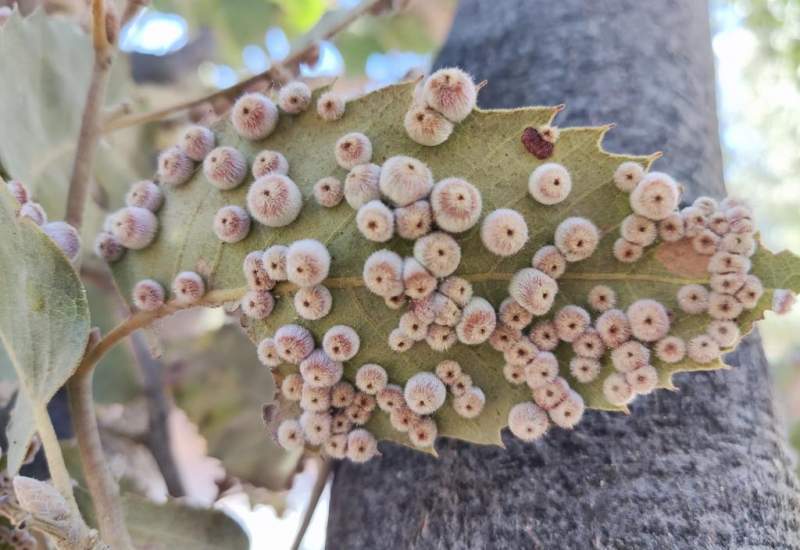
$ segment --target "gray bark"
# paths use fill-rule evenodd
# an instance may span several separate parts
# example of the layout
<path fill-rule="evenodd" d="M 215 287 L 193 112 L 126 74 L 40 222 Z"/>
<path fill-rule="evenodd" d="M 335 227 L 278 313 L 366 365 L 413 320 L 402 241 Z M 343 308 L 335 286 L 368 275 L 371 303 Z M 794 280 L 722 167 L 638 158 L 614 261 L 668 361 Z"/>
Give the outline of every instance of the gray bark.
<path fill-rule="evenodd" d="M 635 401 L 631 416 L 590 411 L 574 432 L 555 429 L 536 444 L 525 444 L 506 436 L 507 449 L 480 447 L 450 440 L 439 442 L 439 460 L 401 447 L 383 444 L 383 457 L 362 466 L 341 462 L 334 479 L 328 529 L 328 549 L 426 548 L 461 549 L 496 548 L 800 548 L 798 483 L 775 415 L 767 365 L 757 336 L 750 336 L 728 360 L 735 368 L 719 372 L 678 375 L 679 392 L 661 391 Z M 606 142 L 607 149 L 638 153 L 664 150 L 662 165 L 688 185 L 690 195 L 722 193 L 720 152 L 715 113 L 713 66 L 706 1 L 694 0 L 526 0 L 463 0 L 438 65 L 460 65 L 490 83 L 479 95 L 483 107 L 567 103 L 567 110 L 558 122 L 563 126 L 617 122 Z"/>

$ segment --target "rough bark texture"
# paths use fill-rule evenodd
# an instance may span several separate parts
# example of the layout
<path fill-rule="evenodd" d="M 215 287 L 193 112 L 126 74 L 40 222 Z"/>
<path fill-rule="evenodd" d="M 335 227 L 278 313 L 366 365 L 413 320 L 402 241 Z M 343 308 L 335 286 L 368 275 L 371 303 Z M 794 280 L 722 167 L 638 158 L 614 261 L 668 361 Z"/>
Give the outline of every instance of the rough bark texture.
<path fill-rule="evenodd" d="M 590 411 L 575 432 L 555 429 L 541 441 L 528 445 L 506 436 L 507 449 L 473 446 L 454 441 L 439 442 L 439 460 L 401 447 L 382 445 L 383 458 L 364 465 L 340 464 L 334 480 L 328 530 L 328 549 L 382 548 L 469 549 L 488 548 L 800 548 L 798 483 L 774 411 L 767 365 L 757 336 L 750 336 L 728 361 L 736 367 L 725 371 L 677 376 L 678 392 L 661 391 L 636 400 L 630 416 Z M 690 195 L 722 193 L 721 162 L 715 113 L 713 68 L 706 1 L 694 0 L 605 0 L 599 3 L 582 0 L 462 0 L 451 35 L 437 64 L 462 66 L 489 83 L 479 96 L 484 107 L 567 103 L 567 110 L 558 122 L 563 126 L 617 122 L 606 142 L 607 149 L 636 153 L 665 152 L 661 165 L 688 185 Z"/>

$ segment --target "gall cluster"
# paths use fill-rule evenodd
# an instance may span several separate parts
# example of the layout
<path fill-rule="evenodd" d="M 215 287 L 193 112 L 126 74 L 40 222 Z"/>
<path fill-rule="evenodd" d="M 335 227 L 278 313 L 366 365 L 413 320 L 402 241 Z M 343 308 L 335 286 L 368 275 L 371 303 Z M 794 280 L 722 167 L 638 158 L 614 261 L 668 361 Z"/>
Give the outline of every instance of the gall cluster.
<path fill-rule="evenodd" d="M 404 118 L 404 126 L 407 134 L 414 142 L 427 146 L 436 146 L 445 142 L 453 132 L 454 125 L 463 121 L 475 109 L 479 87 L 475 85 L 471 76 L 459 68 L 444 68 L 435 72 L 419 83 L 416 87 L 412 103 Z"/>
<path fill-rule="evenodd" d="M 26 186 L 18 180 L 11 180 L 6 183 L 6 188 L 14 197 L 19 204 L 17 211 L 17 217 L 28 219 L 40 227 L 45 234 L 57 245 L 70 261 L 74 263 L 78 260 L 81 249 L 81 240 L 78 231 L 71 225 L 63 221 L 55 221 L 49 222 L 45 211 L 41 204 L 32 200 L 31 194 Z"/>

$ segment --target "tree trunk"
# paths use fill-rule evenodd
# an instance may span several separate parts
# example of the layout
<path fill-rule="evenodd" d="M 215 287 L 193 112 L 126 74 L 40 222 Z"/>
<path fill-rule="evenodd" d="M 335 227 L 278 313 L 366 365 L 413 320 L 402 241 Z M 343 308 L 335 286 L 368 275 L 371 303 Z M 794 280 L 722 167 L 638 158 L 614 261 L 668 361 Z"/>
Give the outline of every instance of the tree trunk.
<path fill-rule="evenodd" d="M 329 549 L 438 548 L 442 549 L 800 547 L 798 484 L 774 410 L 767 365 L 757 336 L 752 335 L 727 359 L 734 369 L 677 376 L 678 392 L 661 391 L 636 399 L 631 416 L 590 411 L 575 431 L 553 430 L 540 441 L 527 445 L 507 435 L 507 449 L 476 446 L 450 440 L 439 441 L 439 460 L 399 446 L 382 444 L 383 457 L 364 465 L 341 462 L 334 479 L 328 529 Z M 687 185 L 690 194 L 722 194 L 721 161 L 715 112 L 713 63 L 706 1 L 696 0 L 559 0 L 462 0 L 452 31 L 437 64 L 462 66 L 489 84 L 479 95 L 484 108 L 566 103 L 567 109 L 557 122 L 562 126 L 618 123 L 605 142 L 607 149 L 629 153 L 665 152 L 660 165 Z"/>

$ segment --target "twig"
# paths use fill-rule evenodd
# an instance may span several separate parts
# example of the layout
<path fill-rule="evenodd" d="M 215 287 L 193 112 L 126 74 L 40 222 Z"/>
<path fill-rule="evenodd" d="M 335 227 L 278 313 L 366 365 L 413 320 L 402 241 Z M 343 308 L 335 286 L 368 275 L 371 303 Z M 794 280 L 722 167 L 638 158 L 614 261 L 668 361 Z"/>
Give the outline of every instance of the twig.
<path fill-rule="evenodd" d="M 233 100 L 253 85 L 262 81 L 272 81 L 279 80 L 280 76 L 288 68 L 296 67 L 313 52 L 320 40 L 329 40 L 384 0 L 369 0 L 352 9 L 345 17 L 313 40 L 309 40 L 280 63 L 263 72 L 241 81 L 231 86 L 199 98 L 179 103 L 151 112 L 121 117 L 111 121 L 103 128 L 102 133 L 108 133 L 132 126 L 164 119 L 172 115 L 221 98 Z"/>
<path fill-rule="evenodd" d="M 298 550 L 304 537 L 325 487 L 331 471 L 331 461 L 328 459 L 323 459 L 321 463 L 317 479 L 315 481 L 310 498 L 309 504 L 304 512 L 303 519 L 290 550 Z"/>
<path fill-rule="evenodd" d="M 120 28 L 123 27 L 133 20 L 142 8 L 150 4 L 150 0 L 127 0 L 121 19 Z"/>

